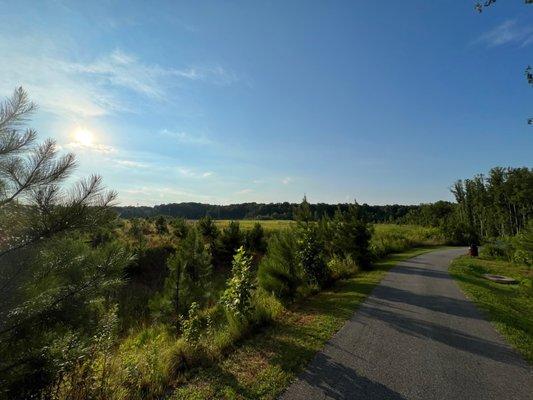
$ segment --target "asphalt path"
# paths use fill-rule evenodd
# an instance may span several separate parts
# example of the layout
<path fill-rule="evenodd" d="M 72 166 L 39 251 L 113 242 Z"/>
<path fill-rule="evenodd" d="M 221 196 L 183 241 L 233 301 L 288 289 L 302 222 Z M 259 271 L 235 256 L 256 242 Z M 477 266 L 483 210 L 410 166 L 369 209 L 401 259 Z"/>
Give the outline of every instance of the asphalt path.
<path fill-rule="evenodd" d="M 391 270 L 346 324 L 316 356 L 309 366 L 281 396 L 282 400 L 342 399 L 389 400 L 417 399 L 424 400 L 441 399 L 464 400 L 533 400 L 533 369 L 504 340 L 471 302 L 467 300 L 447 271 L 450 261 L 467 250 L 462 248 L 442 250 L 424 254 L 400 263 Z"/>

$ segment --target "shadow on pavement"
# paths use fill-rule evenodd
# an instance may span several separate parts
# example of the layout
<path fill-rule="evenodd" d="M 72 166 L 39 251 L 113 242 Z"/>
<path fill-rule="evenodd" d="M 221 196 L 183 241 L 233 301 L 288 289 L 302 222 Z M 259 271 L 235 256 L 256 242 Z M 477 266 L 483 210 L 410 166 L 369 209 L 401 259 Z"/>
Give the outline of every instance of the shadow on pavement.
<path fill-rule="evenodd" d="M 399 400 L 405 400 L 406 398 L 382 384 L 370 380 L 357 374 L 355 370 L 334 361 L 326 355 L 319 352 L 309 367 L 299 378 L 310 386 L 316 388 L 312 393 L 308 393 L 304 388 L 300 393 L 297 387 L 291 388 L 293 392 L 287 398 L 304 398 L 310 400 L 316 398 L 327 398 L 338 400 L 353 399 L 376 399 Z M 316 389 L 317 389 L 323 394 L 319 397 L 317 396 Z M 283 395 L 281 399 L 285 398 Z"/>
<path fill-rule="evenodd" d="M 443 343 L 454 348 L 484 357 L 499 362 L 520 367 L 527 368 L 527 364 L 513 351 L 509 348 L 503 345 L 478 337 L 469 334 L 456 329 L 410 317 L 404 314 L 400 315 L 396 312 L 374 307 L 370 304 L 366 304 L 360 308 L 359 313 L 367 318 L 378 319 L 385 322 L 394 329 L 402 333 L 412 335 L 419 338 L 425 338 Z"/>
<path fill-rule="evenodd" d="M 428 295 L 415 293 L 412 291 L 396 288 L 383 284 L 375 289 L 372 295 L 374 298 L 385 301 L 409 305 L 428 309 L 429 310 L 446 314 L 473 319 L 484 319 L 480 314 L 468 301 L 440 295 Z"/>

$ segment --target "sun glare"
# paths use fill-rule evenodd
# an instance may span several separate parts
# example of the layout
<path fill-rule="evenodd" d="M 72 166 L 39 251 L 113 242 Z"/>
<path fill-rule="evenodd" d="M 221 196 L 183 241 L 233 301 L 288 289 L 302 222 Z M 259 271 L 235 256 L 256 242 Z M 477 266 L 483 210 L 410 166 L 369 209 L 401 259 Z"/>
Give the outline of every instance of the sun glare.
<path fill-rule="evenodd" d="M 78 128 L 74 133 L 74 137 L 76 141 L 77 142 L 85 146 L 90 146 L 93 142 L 93 134 L 88 130 L 84 128 Z"/>

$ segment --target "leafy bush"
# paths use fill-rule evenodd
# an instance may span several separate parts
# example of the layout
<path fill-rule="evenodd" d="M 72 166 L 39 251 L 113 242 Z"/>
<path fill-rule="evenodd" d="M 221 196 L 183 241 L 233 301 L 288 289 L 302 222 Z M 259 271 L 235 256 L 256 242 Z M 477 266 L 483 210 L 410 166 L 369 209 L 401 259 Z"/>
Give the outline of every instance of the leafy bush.
<path fill-rule="evenodd" d="M 337 280 L 350 277 L 356 274 L 360 269 L 359 264 L 350 258 L 352 257 L 342 258 L 335 256 L 328 261 L 327 265 L 330 276 L 332 280 Z"/>
<path fill-rule="evenodd" d="M 529 266 L 533 266 L 533 220 L 530 220 L 527 226 L 515 237 L 514 242 L 516 250 L 513 255 L 513 259 L 515 262 L 524 264 Z"/>
<path fill-rule="evenodd" d="M 272 236 L 269 241 L 267 254 L 262 260 L 259 266 L 258 273 L 258 278 L 259 284 L 267 293 L 272 293 L 279 299 L 287 301 L 293 300 L 297 293 L 297 289 L 304 281 L 303 271 L 299 262 L 297 253 L 298 247 L 294 232 L 290 231 L 284 231 Z"/>
<path fill-rule="evenodd" d="M 360 217 L 358 205 L 353 205 L 344 213 L 338 211 L 331 222 L 331 251 L 334 256 L 349 260 L 356 263 L 361 268 L 368 268 L 371 260 L 370 242 L 372 235 L 371 227 Z"/>
<path fill-rule="evenodd" d="M 252 296 L 255 286 L 254 281 L 254 277 L 252 273 L 252 265 L 251 258 L 246 253 L 243 247 L 240 247 L 234 257 L 232 265 L 232 276 L 227 283 L 227 287 L 221 297 L 221 302 L 229 313 L 233 316 L 239 318 L 243 318 L 249 315 L 253 307 L 252 302 Z"/>
<path fill-rule="evenodd" d="M 190 343 L 196 344 L 200 336 L 202 325 L 200 316 L 199 312 L 201 308 L 197 302 L 193 302 L 190 307 L 187 318 L 183 321 L 182 326 L 182 335 L 185 340 Z"/>
<path fill-rule="evenodd" d="M 298 251 L 297 253 L 299 262 L 304 273 L 308 284 L 313 285 L 317 285 L 320 287 L 326 283 L 328 279 L 328 272 L 325 260 L 324 259 L 324 248 L 323 244 L 320 240 L 316 227 L 310 224 L 300 228 L 299 229 L 297 242 L 298 246 Z"/>
<path fill-rule="evenodd" d="M 489 259 L 498 259 L 502 260 L 511 261 L 514 250 L 511 240 L 508 238 L 500 238 L 500 239 L 489 241 L 484 244 L 481 249 L 480 252 L 481 257 Z"/>
<path fill-rule="evenodd" d="M 482 246 L 480 255 L 485 258 L 509 261 L 530 266 L 533 264 L 533 222 L 530 222 L 528 226 L 521 231 L 520 233 L 513 237 L 502 237 L 488 241 Z"/>
<path fill-rule="evenodd" d="M 97 393 L 101 395 L 109 391 L 110 387 L 111 352 L 118 339 L 118 323 L 117 306 L 110 308 L 100 321 L 95 334 L 85 347 L 81 349 L 72 346 L 73 337 L 67 338 L 67 342 L 60 344 L 62 354 L 75 351 L 76 357 L 70 355 L 62 359 L 60 363 L 61 372 L 59 373 L 55 383 L 49 387 L 45 397 L 55 399 L 84 399 L 93 397 Z"/>

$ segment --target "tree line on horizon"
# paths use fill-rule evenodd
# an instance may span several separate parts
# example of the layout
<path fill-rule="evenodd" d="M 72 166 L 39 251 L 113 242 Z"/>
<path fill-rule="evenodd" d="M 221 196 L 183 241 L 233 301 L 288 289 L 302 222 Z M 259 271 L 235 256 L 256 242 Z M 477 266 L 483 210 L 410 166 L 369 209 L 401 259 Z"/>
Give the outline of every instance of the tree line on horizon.
<path fill-rule="evenodd" d="M 192 220 L 196 220 L 206 217 L 225 220 L 243 220 L 247 219 L 260 220 L 293 220 L 299 204 L 287 202 L 277 203 L 258 203 L 252 202 L 227 205 L 218 205 L 193 202 L 182 202 L 157 205 L 152 207 L 148 206 L 129 206 L 113 207 L 121 218 L 147 218 L 160 216 L 177 217 Z M 365 203 L 359 206 L 361 215 L 368 221 L 376 223 L 392 223 L 399 220 L 410 212 L 418 209 L 419 205 L 369 205 Z M 338 210 L 346 213 L 352 204 L 346 203 L 333 204 L 321 203 L 309 204 L 310 211 L 314 218 L 333 217 Z"/>

